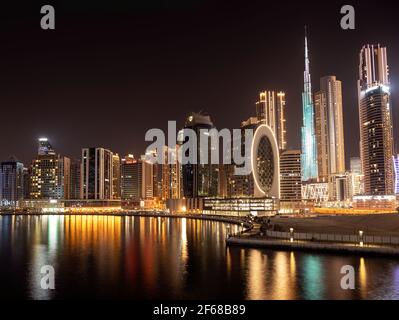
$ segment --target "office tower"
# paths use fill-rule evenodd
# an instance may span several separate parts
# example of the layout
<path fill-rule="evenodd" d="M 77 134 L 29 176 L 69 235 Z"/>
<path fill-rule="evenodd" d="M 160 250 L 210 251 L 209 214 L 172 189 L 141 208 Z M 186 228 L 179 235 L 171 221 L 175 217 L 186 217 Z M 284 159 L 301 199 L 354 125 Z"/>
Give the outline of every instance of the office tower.
<path fill-rule="evenodd" d="M 103 148 L 83 148 L 82 151 L 81 176 L 81 199 L 92 200 L 111 200 L 113 196 L 113 155 L 111 151 Z"/>
<path fill-rule="evenodd" d="M 57 164 L 58 168 L 57 173 L 56 198 L 57 199 L 71 199 L 71 183 L 70 185 L 71 179 L 71 160 L 67 157 L 62 156 L 58 156 L 57 159 Z"/>
<path fill-rule="evenodd" d="M 23 164 L 17 160 L 13 156 L 7 161 L 1 162 L 0 167 L 0 206 L 18 207 L 18 201 L 23 200 L 23 189 L 24 185 L 23 180 Z"/>
<path fill-rule="evenodd" d="M 144 156 L 140 159 L 134 159 L 133 155 L 128 155 L 122 159 L 121 172 L 122 200 L 133 201 L 137 202 L 142 200 L 153 199 L 153 165 L 145 160 Z"/>
<path fill-rule="evenodd" d="M 328 177 L 333 174 L 341 174 L 345 172 L 344 137 L 342 102 L 342 86 L 341 81 L 336 80 L 336 76 L 327 76 L 320 79 L 320 91 L 315 94 L 315 121 L 317 148 L 317 153 L 318 173 L 320 181 L 327 181 Z"/>
<path fill-rule="evenodd" d="M 179 146 L 177 144 L 175 148 L 171 148 L 165 147 L 165 163 L 162 167 L 162 197 L 164 200 L 169 199 L 177 199 L 181 198 L 181 166 L 178 160 L 178 156 L 177 155 Z"/>
<path fill-rule="evenodd" d="M 361 49 L 360 54 L 358 89 L 360 136 L 362 169 L 364 176 L 364 192 L 368 195 L 389 195 L 394 193 L 393 168 L 393 146 L 392 119 L 390 99 L 390 90 L 388 76 L 388 69 L 386 48 L 379 45 L 366 45 Z"/>
<path fill-rule="evenodd" d="M 30 199 L 31 193 L 31 172 L 32 167 L 30 165 L 28 168 L 24 167 L 23 170 L 23 199 Z"/>
<path fill-rule="evenodd" d="M 287 145 L 286 136 L 286 130 L 285 107 L 286 102 L 285 97 L 285 93 L 281 91 L 280 92 L 270 91 L 264 91 L 260 93 L 259 101 L 256 104 L 256 110 L 257 118 L 259 122 L 267 124 L 272 130 L 275 136 L 280 150 L 285 150 Z"/>
<path fill-rule="evenodd" d="M 254 181 L 252 173 L 247 175 L 234 175 L 234 168 L 236 164 L 233 163 L 232 165 L 226 165 L 225 169 L 226 173 L 227 185 L 227 196 L 232 198 L 247 197 L 254 197 Z M 245 130 L 251 130 L 255 131 L 258 126 L 260 122 L 257 117 L 251 117 L 246 120 L 241 122 L 241 139 L 239 142 L 233 141 L 233 147 L 240 148 L 241 155 L 245 155 Z M 237 151 L 233 149 L 232 154 Z M 244 165 L 237 165 L 237 167 L 241 167 Z"/>
<path fill-rule="evenodd" d="M 317 149 L 315 136 L 314 115 L 314 110 L 311 85 L 311 78 L 309 64 L 307 37 L 305 33 L 305 60 L 304 83 L 304 91 L 302 95 L 303 109 L 303 125 L 301 133 L 302 135 L 302 148 L 301 161 L 302 181 L 307 181 L 317 179 L 318 175 L 317 160 Z"/>
<path fill-rule="evenodd" d="M 301 150 L 286 150 L 281 154 L 280 159 L 280 201 L 295 202 L 301 201 L 301 161 Z"/>
<path fill-rule="evenodd" d="M 145 156 L 143 156 L 136 162 L 136 166 L 138 171 L 139 192 L 139 196 L 141 200 L 152 199 L 153 197 L 153 165 L 149 162 L 145 160 Z"/>
<path fill-rule="evenodd" d="M 183 132 L 188 129 L 193 130 L 197 138 L 198 143 L 191 148 L 197 148 L 197 156 L 196 163 L 190 163 L 182 165 L 184 197 L 188 198 L 207 197 L 213 197 L 217 196 L 217 177 L 218 179 L 217 165 L 211 164 L 211 152 L 212 144 L 211 146 L 210 136 L 200 132 L 201 129 L 209 130 L 215 127 L 214 126 L 209 115 L 205 115 L 200 113 L 192 113 L 186 120 Z M 208 164 L 201 164 L 200 157 L 201 153 L 200 144 L 201 139 L 208 139 L 208 150 L 203 151 L 208 153 Z M 185 136 L 184 144 L 190 144 L 189 138 Z M 186 156 L 190 158 L 189 150 L 186 151 Z"/>
<path fill-rule="evenodd" d="M 32 161 L 30 179 L 30 199 L 37 199 L 48 200 L 51 199 L 63 199 L 64 197 L 69 195 L 69 159 L 56 154 L 47 138 L 40 138 L 38 142 L 38 156 Z"/>
<path fill-rule="evenodd" d="M 112 158 L 113 174 L 112 182 L 113 186 L 112 190 L 113 190 L 112 198 L 115 199 L 121 199 L 121 186 L 120 188 L 121 180 L 121 174 L 120 169 L 121 163 L 119 155 L 115 153 Z"/>
<path fill-rule="evenodd" d="M 138 188 L 135 188 L 136 183 L 137 179 L 137 174 L 134 178 L 135 165 L 134 167 L 135 160 L 133 155 L 129 154 L 122 159 L 121 164 L 121 196 L 122 200 L 129 200 L 138 199 Z"/>
<path fill-rule="evenodd" d="M 80 199 L 81 193 L 81 189 L 80 191 L 81 185 L 81 164 L 80 160 L 74 159 L 72 161 L 71 159 L 70 172 L 70 199 L 74 199 L 75 200 Z"/>

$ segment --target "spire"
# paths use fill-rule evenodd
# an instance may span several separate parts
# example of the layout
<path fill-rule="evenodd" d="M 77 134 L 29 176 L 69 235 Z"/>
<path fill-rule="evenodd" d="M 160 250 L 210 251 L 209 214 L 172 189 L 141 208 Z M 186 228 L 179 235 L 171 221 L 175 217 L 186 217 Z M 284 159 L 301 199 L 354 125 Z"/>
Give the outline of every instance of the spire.
<path fill-rule="evenodd" d="M 305 34 L 305 39 L 304 37 L 305 43 L 305 63 L 304 82 L 304 91 L 310 93 L 311 91 L 311 85 L 310 70 L 309 63 L 310 65 L 309 58 L 308 50 L 307 33 L 307 27 L 305 24 L 304 28 Z"/>
<path fill-rule="evenodd" d="M 305 70 L 309 72 L 309 61 L 308 52 L 307 35 L 307 28 L 305 24 L 304 28 L 305 34 Z"/>

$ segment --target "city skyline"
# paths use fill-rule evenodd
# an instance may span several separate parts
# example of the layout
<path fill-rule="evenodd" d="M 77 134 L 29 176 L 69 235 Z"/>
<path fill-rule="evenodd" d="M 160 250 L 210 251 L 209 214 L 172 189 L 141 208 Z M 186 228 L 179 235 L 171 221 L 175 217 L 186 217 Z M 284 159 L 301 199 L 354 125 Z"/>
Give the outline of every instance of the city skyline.
<path fill-rule="evenodd" d="M 302 7 L 284 7 L 291 22 L 288 26 L 278 22 L 276 17 L 282 9 L 272 5 L 268 10 L 275 13 L 264 27 L 259 22 L 247 23 L 257 16 L 254 5 L 246 5 L 239 14 L 235 5 L 231 3 L 229 13 L 223 13 L 222 7 L 215 7 L 217 17 L 209 15 L 208 24 L 203 25 L 201 18 L 208 17 L 206 12 L 188 6 L 173 14 L 177 19 L 176 23 L 164 20 L 172 14 L 165 8 L 154 12 L 147 8 L 127 8 L 115 27 L 98 25 L 102 7 L 84 7 L 79 10 L 88 11 L 85 23 L 77 17 L 73 23 L 60 18 L 54 37 L 40 30 L 24 33 L 6 20 L 2 22 L 22 38 L 31 37 L 37 49 L 29 57 L 23 54 L 24 46 L 16 44 L 10 45 L 11 39 L 7 34 L 4 40 L 5 48 L 2 59 L 4 64 L 2 101 L 6 115 L 11 116 L 14 110 L 21 110 L 22 118 L 18 120 L 10 118 L 0 129 L 4 135 L 20 122 L 24 128 L 23 132 L 15 132 L 11 142 L 4 139 L 0 142 L 0 154 L 2 161 L 13 155 L 28 164 L 35 147 L 34 137 L 47 136 L 57 148 L 73 158 L 78 157 L 82 146 L 103 146 L 122 154 L 132 153 L 136 156 L 143 153 L 147 144 L 144 140 L 145 131 L 154 127 L 165 128 L 168 122 L 164 119 L 175 119 L 182 125 L 187 112 L 203 110 L 210 114 L 217 128 L 233 128 L 253 113 L 253 106 L 260 92 L 269 88 L 281 88 L 286 94 L 288 149 L 300 148 L 301 97 L 303 54 L 303 25 L 307 24 L 312 65 L 313 87 L 321 76 L 332 74 L 342 81 L 345 136 L 346 167 L 350 158 L 358 155 L 358 130 L 353 130 L 349 124 L 357 122 L 357 102 L 356 89 L 358 52 L 363 45 L 369 43 L 380 43 L 387 47 L 392 85 L 397 83 L 399 72 L 396 60 L 398 49 L 389 21 L 376 29 L 364 23 L 373 10 L 356 15 L 358 28 L 353 31 L 345 31 L 339 28 L 339 7 L 334 2 L 317 17 L 305 12 L 307 7 L 317 4 L 308 3 Z M 160 41 L 160 25 L 170 31 L 193 17 L 186 32 L 178 32 L 164 41 Z M 106 125 L 109 111 L 113 116 L 111 134 L 94 130 L 95 124 Z M 136 37 L 130 42 L 124 36 L 125 32 L 116 28 L 122 24 Z M 398 95 L 397 91 L 392 90 L 393 120 L 398 116 L 395 105 Z M 98 33 L 112 44 L 113 51 L 100 45 Z M 34 21 L 29 19 L 32 7 L 26 6 L 21 14 L 28 16 L 24 23 L 28 25 Z M 94 50 L 85 45 L 84 40 L 89 35 L 94 37 L 90 43 L 98 45 Z M 234 21 L 244 28 L 232 33 L 228 26 Z M 276 22 L 279 36 L 272 33 L 268 26 Z M 139 26 L 142 19 L 147 19 L 150 29 Z M 58 18 L 66 11 L 73 15 L 66 7 L 60 7 Z M 157 41 L 151 44 L 143 40 L 146 35 Z M 162 49 L 153 54 L 143 57 L 154 49 Z M 16 88 L 25 92 L 23 96 L 17 95 Z M 210 53 L 204 53 L 202 46 L 210 48 Z M 211 27 L 216 30 L 212 35 L 206 31 Z M 223 48 L 217 45 L 217 38 L 223 42 Z M 76 36 L 76 28 L 81 29 L 81 36 Z M 394 120 L 394 138 L 398 136 Z M 296 16 L 297 10 L 304 14 Z M 87 57 L 94 57 L 90 63 Z M 117 107 L 120 111 L 113 114 Z"/>

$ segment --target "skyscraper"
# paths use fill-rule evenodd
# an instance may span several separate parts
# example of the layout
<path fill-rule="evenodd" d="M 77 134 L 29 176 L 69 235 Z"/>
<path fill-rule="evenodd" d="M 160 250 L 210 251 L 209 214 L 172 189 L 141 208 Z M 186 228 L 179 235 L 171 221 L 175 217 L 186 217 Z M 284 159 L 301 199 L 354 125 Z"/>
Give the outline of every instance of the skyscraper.
<path fill-rule="evenodd" d="M 70 190 L 71 188 L 70 195 L 70 199 L 74 199 L 75 200 L 80 199 L 81 193 L 80 186 L 81 188 L 81 180 L 80 182 L 81 176 L 81 161 L 76 159 L 72 159 L 71 161 L 70 170 Z"/>
<path fill-rule="evenodd" d="M 70 189 L 70 162 L 69 158 L 63 156 L 57 155 L 47 138 L 40 138 L 38 142 L 38 155 L 33 161 L 31 166 L 30 183 L 30 199 L 37 199 L 48 200 L 53 199 L 69 199 Z"/>
<path fill-rule="evenodd" d="M 287 145 L 286 134 L 285 103 L 286 105 L 285 93 L 281 91 L 280 92 L 270 91 L 264 91 L 260 93 L 259 100 L 256 104 L 256 112 L 258 121 L 267 124 L 271 128 L 275 136 L 280 150 L 285 150 Z"/>
<path fill-rule="evenodd" d="M 149 162 L 146 161 L 144 156 L 140 159 L 136 160 L 132 155 L 128 155 L 122 159 L 121 172 L 122 200 L 138 202 L 142 200 L 151 199 L 153 198 L 153 165 Z"/>
<path fill-rule="evenodd" d="M 120 170 L 121 162 L 118 153 L 114 153 L 112 158 L 113 160 L 112 164 L 113 168 L 113 176 L 112 180 L 113 186 L 112 191 L 113 189 L 113 199 L 120 199 L 121 197 L 121 188 L 120 183 L 121 177 Z"/>
<path fill-rule="evenodd" d="M 315 123 L 317 147 L 317 154 L 318 174 L 319 180 L 324 182 L 329 181 L 330 196 L 330 200 L 336 201 L 334 194 L 340 194 L 335 191 L 336 187 L 333 181 L 337 181 L 337 175 L 340 179 L 345 170 L 344 136 L 343 123 L 342 98 L 342 88 L 341 81 L 336 80 L 336 76 L 327 76 L 320 79 L 320 91 L 315 94 Z"/>
<path fill-rule="evenodd" d="M 280 159 L 280 200 L 288 202 L 296 202 L 301 201 L 301 163 L 300 150 L 287 150 L 282 153 Z"/>
<path fill-rule="evenodd" d="M 111 200 L 113 196 L 113 155 L 111 151 L 103 148 L 84 148 L 82 151 L 81 176 L 81 199 L 92 200 Z"/>
<path fill-rule="evenodd" d="M 301 133 L 302 133 L 302 148 L 301 161 L 302 181 L 309 181 L 318 177 L 317 159 L 317 155 L 316 151 L 317 149 L 315 136 L 314 115 L 314 110 L 311 85 L 311 78 L 309 64 L 308 48 L 306 31 L 305 27 L 305 60 L 304 83 L 304 91 L 302 95 L 303 109 L 303 125 Z"/>
<path fill-rule="evenodd" d="M 209 115 L 205 115 L 200 113 L 192 113 L 186 120 L 183 132 L 187 129 L 192 129 L 195 133 L 198 141 L 197 146 L 193 145 L 192 148 L 196 147 L 197 149 L 196 155 L 197 155 L 196 163 L 187 163 L 182 166 L 183 182 L 184 197 L 188 198 L 207 197 L 213 197 L 217 196 L 218 189 L 218 185 L 217 181 L 218 177 L 218 170 L 217 172 L 218 165 L 214 164 L 211 164 L 211 150 L 212 146 L 210 142 L 210 136 L 201 131 L 201 129 L 212 129 L 214 126 Z M 201 164 L 200 158 L 201 156 L 200 143 L 198 142 L 202 139 L 208 139 L 208 150 L 206 150 L 208 157 L 208 164 Z M 187 136 L 183 143 L 192 143 Z M 192 157 L 189 154 L 189 149 L 185 152 L 187 157 Z"/>
<path fill-rule="evenodd" d="M 17 160 L 13 156 L 7 161 L 2 162 L 0 166 L 0 206 L 18 207 L 18 201 L 23 199 L 23 186 L 24 188 L 23 179 L 23 164 Z"/>
<path fill-rule="evenodd" d="M 360 54 L 358 90 L 359 115 L 360 133 L 360 149 L 362 166 L 364 177 L 364 192 L 369 195 L 389 195 L 394 193 L 393 160 L 393 146 L 392 117 L 390 99 L 390 85 L 388 75 L 387 55 L 386 48 L 379 45 L 366 45 L 361 49 Z"/>

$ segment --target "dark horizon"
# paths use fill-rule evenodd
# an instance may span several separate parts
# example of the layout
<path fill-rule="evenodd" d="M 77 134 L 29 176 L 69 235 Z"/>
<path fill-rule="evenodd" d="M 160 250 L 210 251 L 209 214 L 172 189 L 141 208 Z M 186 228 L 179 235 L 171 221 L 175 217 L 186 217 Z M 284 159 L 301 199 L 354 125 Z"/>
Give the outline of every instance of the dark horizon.
<path fill-rule="evenodd" d="M 358 57 L 362 45 L 379 43 L 387 47 L 390 74 L 395 146 L 398 140 L 399 56 L 397 12 L 394 1 L 383 1 L 372 3 L 361 1 L 318 3 L 313 1 L 297 4 L 279 4 L 254 1 L 250 4 L 235 2 L 218 3 L 196 0 L 188 3 L 180 1 L 155 1 L 116 4 L 71 2 L 65 3 L 47 2 L 55 7 L 56 29 L 45 31 L 40 28 L 40 8 L 43 3 L 11 4 L 0 13 L 2 48 L 0 55 L 0 99 L 3 121 L 0 130 L 0 160 L 6 160 L 13 154 L 27 166 L 36 154 L 38 137 L 46 136 L 57 152 L 73 158 L 80 157 L 81 148 L 94 146 L 105 147 L 123 156 L 129 152 L 139 157 L 150 143 L 144 141 L 145 132 L 152 128 L 167 129 L 167 120 L 177 120 L 179 126 L 183 126 L 184 119 L 192 111 L 207 111 L 217 128 L 239 128 L 240 122 L 255 114 L 255 104 L 262 89 L 286 91 L 288 148 L 300 148 L 300 128 L 302 124 L 302 101 L 304 58 L 304 26 L 307 24 L 313 92 L 319 88 L 319 79 L 326 75 L 336 75 L 343 83 L 343 97 L 346 164 L 352 156 L 359 156 L 358 144 L 359 136 L 357 99 Z M 340 7 L 345 4 L 353 4 L 356 14 L 356 29 L 345 31 L 340 28 Z"/>

